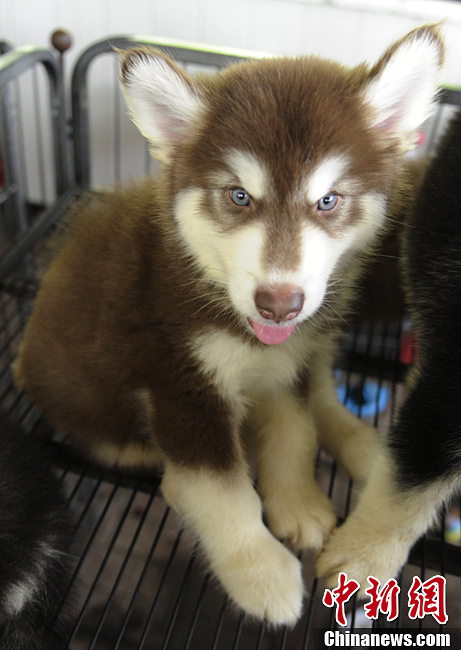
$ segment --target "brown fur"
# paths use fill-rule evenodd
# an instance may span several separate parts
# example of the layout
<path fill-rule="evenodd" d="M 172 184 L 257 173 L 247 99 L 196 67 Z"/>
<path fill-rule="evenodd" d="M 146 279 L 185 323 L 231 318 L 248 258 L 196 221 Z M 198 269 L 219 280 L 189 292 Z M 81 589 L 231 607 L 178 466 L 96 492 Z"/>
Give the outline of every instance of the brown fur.
<path fill-rule="evenodd" d="M 121 446 L 136 444 L 144 447 L 148 457 L 152 431 L 145 428 L 146 414 L 139 411 L 138 392 L 147 387 L 155 393 L 154 424 L 157 442 L 173 460 L 194 464 L 204 461 L 216 466 L 232 464 L 233 449 L 226 435 L 226 407 L 213 388 L 197 370 L 197 363 L 183 346 L 191 328 L 198 328 L 206 322 L 233 327 L 232 320 L 200 296 L 208 291 L 199 281 L 193 265 L 170 240 L 158 212 L 158 192 L 152 180 L 142 184 L 97 198 L 90 207 L 72 221 L 71 232 L 44 278 L 22 346 L 22 352 L 16 367 L 16 379 L 42 408 L 52 423 L 84 446 L 108 439 Z M 181 440 L 184 430 L 188 430 L 188 445 Z"/>
<path fill-rule="evenodd" d="M 355 163 L 349 171 L 355 182 L 354 194 L 359 195 L 374 189 L 389 194 L 396 180 L 395 167 L 401 154 L 399 141 L 369 130 L 367 115 L 359 90 L 364 81 L 362 68 L 348 70 L 337 63 L 309 57 L 297 59 L 279 59 L 250 62 L 231 67 L 219 75 L 202 92 L 206 93 L 209 106 L 202 128 L 183 146 L 175 163 L 172 191 L 189 186 L 207 187 L 209 171 L 222 167 L 222 152 L 227 149 L 242 148 L 256 154 L 266 165 L 276 183 L 270 196 L 258 204 L 254 211 L 244 216 L 246 220 L 260 218 L 262 212 L 277 236 L 277 255 L 284 252 L 279 238 L 287 237 L 286 246 L 291 255 L 296 229 L 293 224 L 292 193 L 298 180 L 330 153 L 344 152 L 350 154 Z M 305 219 L 310 208 L 305 204 L 299 206 L 298 217 L 301 222 Z M 318 223 L 328 230 L 328 224 L 323 217 Z M 357 215 L 356 210 L 350 209 L 350 221 Z M 290 233 L 285 232 L 289 212 Z M 223 227 L 230 223 L 223 214 Z"/>
<path fill-rule="evenodd" d="M 206 99 L 207 110 L 182 141 L 174 146 L 172 159 L 160 180 L 147 182 L 97 198 L 72 220 L 71 231 L 44 277 L 16 367 L 16 380 L 44 410 L 51 423 L 89 451 L 95 444 L 109 442 L 122 450 L 135 446 L 148 464 L 154 456 L 153 430 L 162 453 L 175 463 L 229 470 L 238 456 L 231 411 L 210 379 L 204 375 L 187 344 L 191 332 L 198 333 L 211 323 L 255 345 L 260 345 L 234 313 L 223 289 L 204 279 L 179 238 L 174 222 L 173 201 L 178 191 L 190 187 L 208 187 L 211 172 L 223 168 L 222 151 L 237 147 L 258 155 L 276 180 L 270 194 L 243 213 L 224 200 L 211 216 L 209 206 L 204 206 L 204 214 L 217 219 L 222 232 L 264 217 L 268 233 L 276 233 L 266 255 L 288 269 L 297 257 L 297 234 L 305 219 L 315 219 L 327 231 L 332 230 L 327 217 L 321 218 L 301 201 L 293 211 L 294 184 L 326 155 L 345 151 L 354 162 L 350 171 L 355 197 L 370 191 L 393 195 L 402 152 L 398 138 L 369 127 L 361 89 L 380 69 L 367 70 L 363 65 L 350 71 L 335 63 L 309 58 L 248 62 L 194 83 L 175 67 L 197 95 Z M 352 199 L 343 226 L 350 224 L 361 217 L 357 199 Z M 128 83 L 131 58 L 148 56 L 144 50 L 130 54 L 122 64 L 122 78 Z M 149 408 L 140 407 L 143 403 L 146 392 L 153 397 Z M 331 315 L 317 325 L 329 330 Z"/>

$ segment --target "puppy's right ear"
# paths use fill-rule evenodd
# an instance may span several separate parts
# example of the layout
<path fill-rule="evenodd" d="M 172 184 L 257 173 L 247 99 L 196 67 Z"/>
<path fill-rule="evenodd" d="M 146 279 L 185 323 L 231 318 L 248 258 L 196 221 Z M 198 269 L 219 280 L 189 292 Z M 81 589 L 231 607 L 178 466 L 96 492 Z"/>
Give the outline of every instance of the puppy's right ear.
<path fill-rule="evenodd" d="M 198 116 L 203 106 L 203 102 L 196 87 L 183 70 L 161 52 L 152 48 L 136 48 L 124 52 L 119 50 L 121 58 L 121 87 L 133 121 L 141 133 L 148 139 L 153 156 L 164 162 L 169 162 L 173 147 L 183 138 L 188 127 Z"/>

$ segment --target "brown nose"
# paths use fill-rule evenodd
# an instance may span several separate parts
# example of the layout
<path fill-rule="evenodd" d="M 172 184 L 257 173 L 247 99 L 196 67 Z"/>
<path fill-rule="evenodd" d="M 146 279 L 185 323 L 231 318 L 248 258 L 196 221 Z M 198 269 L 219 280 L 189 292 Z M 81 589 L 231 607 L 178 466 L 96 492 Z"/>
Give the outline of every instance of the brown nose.
<path fill-rule="evenodd" d="M 288 284 L 280 284 L 282 285 L 266 286 L 259 287 L 256 291 L 254 297 L 255 304 L 261 316 L 265 319 L 274 321 L 278 323 L 292 320 L 299 314 L 303 307 L 304 301 L 304 291 L 299 287 Z"/>

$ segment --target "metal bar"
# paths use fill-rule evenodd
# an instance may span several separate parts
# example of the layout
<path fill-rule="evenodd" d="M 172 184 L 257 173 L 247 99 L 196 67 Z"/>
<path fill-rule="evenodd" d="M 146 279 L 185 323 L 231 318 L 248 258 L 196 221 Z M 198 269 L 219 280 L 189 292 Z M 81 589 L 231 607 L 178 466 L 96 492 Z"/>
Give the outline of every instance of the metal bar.
<path fill-rule="evenodd" d="M 129 561 L 146 519 L 148 513 L 151 507 L 156 494 L 152 492 L 144 509 L 128 549 L 127 550 L 122 564 L 115 580 L 113 586 L 104 606 L 94 637 L 94 639 L 89 649 L 94 647 L 94 644 L 107 616 L 108 611 L 113 601 L 119 584 L 124 574 Z"/>
<path fill-rule="evenodd" d="M 58 66 L 56 59 L 48 49 L 31 46 L 26 46 L 13 49 L 0 57 L 0 89 L 5 85 L 11 81 L 18 78 L 22 73 L 39 63 L 44 65 L 49 72 L 50 76 L 57 76 Z"/>
<path fill-rule="evenodd" d="M 285 650 L 287 644 L 289 631 L 287 626 L 284 626 L 282 631 L 281 642 L 279 648 L 279 650 Z"/>
<path fill-rule="evenodd" d="M 234 639 L 232 650 L 236 650 L 238 647 L 241 637 L 244 624 L 244 615 L 243 613 L 239 616 L 237 628 Z"/>
<path fill-rule="evenodd" d="M 76 198 L 77 194 L 75 188 L 68 188 L 57 200 L 52 206 L 41 213 L 34 221 L 30 227 L 21 234 L 15 246 L 2 257 L 0 261 L 0 283 L 23 261 L 24 257 L 41 238 L 46 234 L 49 229 L 65 212 Z"/>
<path fill-rule="evenodd" d="M 263 640 L 265 632 L 267 628 L 266 624 L 264 621 L 260 624 L 259 628 L 258 635 L 256 642 L 256 646 L 255 650 L 261 650 Z"/>
<path fill-rule="evenodd" d="M 97 585 L 111 556 L 120 533 L 126 521 L 134 500 L 138 493 L 138 489 L 132 491 L 122 514 L 119 519 L 117 526 L 112 536 L 103 559 L 93 581 L 84 604 L 80 612 L 80 617 L 83 617 L 91 599 L 96 591 Z M 95 630 L 93 639 L 87 650 L 93 650 L 98 636 L 105 619 L 108 607 L 110 606 L 111 600 L 108 600 L 99 622 Z M 126 566 L 129 558 L 126 557 L 122 566 Z M 121 569 L 119 574 L 120 578 L 124 571 Z M 137 540 L 137 535 L 134 536 Z M 117 577 L 116 584 L 118 579 Z"/>
<path fill-rule="evenodd" d="M 211 650 L 219 650 L 219 646 L 218 644 L 223 625 L 224 617 L 227 608 L 228 602 L 228 597 L 224 595 L 223 602 L 219 614 L 214 636 L 212 643 Z"/>
<path fill-rule="evenodd" d="M 115 36 L 109 39 L 102 40 L 92 45 L 83 52 L 76 63 L 72 74 L 71 87 L 72 102 L 74 161 L 75 179 L 78 185 L 84 188 L 91 188 L 91 161 L 89 144 L 90 140 L 88 82 L 88 74 L 90 66 L 97 57 L 105 53 L 113 53 L 115 48 L 123 50 L 139 46 L 151 46 L 166 52 L 176 60 L 183 63 L 192 63 L 200 65 L 215 66 L 219 68 L 256 56 L 255 53 L 212 49 L 206 49 L 201 46 L 186 43 L 180 44 L 174 42 L 160 41 L 147 37 Z"/>
<path fill-rule="evenodd" d="M 188 650 L 191 648 L 192 638 L 193 638 L 200 612 L 202 608 L 203 602 L 204 597 L 210 580 L 210 574 L 206 573 L 204 578 L 202 582 L 201 588 L 197 599 L 196 604 L 192 618 L 189 631 L 184 646 L 184 650 Z"/>
<path fill-rule="evenodd" d="M 21 99 L 21 94 L 20 79 L 16 79 L 13 83 L 14 89 L 14 108 L 12 112 L 15 118 L 16 144 L 16 153 L 19 163 L 18 167 L 21 178 L 22 192 L 22 199 L 25 205 L 30 194 L 30 189 L 26 161 L 26 157 L 24 137 L 24 126 L 23 111 L 24 105 Z M 26 210 L 26 226 L 28 222 L 28 215 Z M 34 69 L 27 72 L 32 72 Z"/>
<path fill-rule="evenodd" d="M 318 584 L 318 579 L 314 578 L 310 594 L 309 605 L 307 610 L 305 630 L 303 640 L 302 650 L 307 650 L 308 646 L 310 642 L 313 625 L 312 626 L 314 612 L 317 601 L 316 595 Z"/>
<path fill-rule="evenodd" d="M 438 99 L 441 104 L 448 104 L 456 106 L 461 106 L 461 90 L 458 88 L 454 88 L 446 86 L 440 88 Z"/>
<path fill-rule="evenodd" d="M 47 202 L 46 197 L 45 162 L 44 149 L 44 145 L 42 133 L 42 126 L 43 122 L 40 101 L 40 94 L 39 87 L 38 72 L 36 68 L 32 69 L 33 86 L 35 97 L 34 105 L 35 107 L 36 134 L 37 142 L 37 156 L 38 166 L 39 182 L 41 193 L 42 205 L 46 205 Z"/>
<path fill-rule="evenodd" d="M 114 96 L 114 136 L 113 140 L 114 150 L 114 178 L 117 184 L 121 181 L 121 136 L 120 132 L 121 124 L 121 112 L 119 90 L 117 81 L 116 81 L 113 88 Z M 118 75 L 118 66 L 115 56 L 114 59 L 115 75 Z"/>
<path fill-rule="evenodd" d="M 11 85 L 2 84 L 0 88 L 0 123 L 2 156 L 4 167 L 5 184 L 8 189 L 9 199 L 5 202 L 4 213 L 5 220 L 4 225 L 7 236 L 11 241 L 20 232 L 26 229 L 28 224 L 26 209 L 24 182 L 20 161 L 20 147 L 18 137 L 18 108 L 13 98 Z"/>
<path fill-rule="evenodd" d="M 60 195 L 68 188 L 71 182 L 67 141 L 64 87 L 62 71 L 58 61 L 48 49 L 30 46 L 17 48 L 5 54 L 0 57 L 0 88 L 2 92 L 10 81 L 17 78 L 24 72 L 39 64 L 45 69 L 48 78 L 50 90 L 50 115 L 52 124 L 53 148 L 54 153 L 56 193 Z"/>
<path fill-rule="evenodd" d="M 93 502 L 96 495 L 102 483 L 102 477 L 100 477 L 99 480 L 95 480 L 92 490 L 86 500 L 84 507 L 74 525 L 73 532 L 73 536 L 77 535 L 77 531 L 81 528 L 83 522 L 89 511 L 90 507 Z M 70 505 L 72 501 L 77 495 L 78 491 L 82 486 L 83 481 L 89 478 L 82 474 L 81 474 L 72 492 L 69 496 L 68 501 Z"/>
<path fill-rule="evenodd" d="M 142 650 L 145 646 L 152 622 L 155 610 L 159 600 L 160 594 L 165 584 L 167 575 L 174 557 L 175 557 L 177 550 L 183 534 L 183 529 L 180 529 L 177 535 L 168 558 L 165 565 L 158 588 L 149 611 L 140 640 L 137 647 L 137 650 Z"/>
<path fill-rule="evenodd" d="M 181 604 L 183 600 L 187 583 L 190 578 L 191 572 L 196 559 L 195 549 L 190 557 L 183 576 L 176 601 L 164 636 L 160 650 L 167 650 L 168 646 L 177 618 Z"/>
<path fill-rule="evenodd" d="M 140 575 L 129 602 L 126 611 L 123 621 L 114 646 L 114 650 L 118 650 L 123 639 L 123 637 L 128 626 L 128 622 L 134 607 L 134 603 L 137 595 L 143 583 L 147 573 L 147 570 L 162 534 L 170 512 L 170 508 L 166 506 L 160 523 L 157 529 L 156 534 L 152 542 L 149 552 L 146 557 L 143 570 Z"/>
<path fill-rule="evenodd" d="M 424 564 L 425 568 L 437 571 L 440 569 L 440 558 L 443 552 L 444 557 L 445 569 L 446 574 L 457 576 L 461 576 L 461 546 L 446 543 L 436 539 L 426 539 L 422 538 L 415 544 L 410 553 L 408 563 L 418 565 Z"/>
<path fill-rule="evenodd" d="M 102 511 L 84 548 L 80 555 L 78 562 L 70 579 L 67 585 L 66 584 L 65 596 L 59 608 L 61 610 L 70 593 L 71 589 L 75 583 L 78 574 L 87 556 L 97 534 L 118 490 L 118 486 L 114 485 Z M 68 646 L 77 633 L 81 620 L 81 613 L 75 620 L 71 631 L 67 640 L 66 647 Z"/>

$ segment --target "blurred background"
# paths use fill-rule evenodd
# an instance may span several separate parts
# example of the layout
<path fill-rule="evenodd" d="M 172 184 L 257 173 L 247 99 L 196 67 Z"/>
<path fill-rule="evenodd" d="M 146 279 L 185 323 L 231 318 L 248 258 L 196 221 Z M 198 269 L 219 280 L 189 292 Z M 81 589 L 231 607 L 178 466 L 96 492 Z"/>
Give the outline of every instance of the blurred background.
<path fill-rule="evenodd" d="M 440 83 L 446 86 L 461 87 L 461 1 L 455 0 L 132 0 L 40 0 L 0 0 L 0 40 L 14 47 L 29 45 L 49 47 L 51 33 L 58 28 L 68 30 L 73 42 L 63 58 L 67 104 L 70 105 L 70 80 L 75 63 L 83 52 L 97 41 L 122 35 L 150 37 L 164 43 L 193 43 L 247 53 L 285 55 L 313 54 L 337 60 L 349 66 L 364 61 L 375 62 L 390 44 L 418 25 L 428 22 L 441 22 L 447 45 L 447 57 Z M 110 47 L 104 56 L 99 56 L 91 65 L 91 72 L 88 76 L 90 113 L 90 136 L 92 185 L 100 187 L 142 176 L 151 171 L 152 163 L 149 156 L 139 157 L 137 153 L 142 139 L 130 122 L 124 119 L 126 112 L 125 104 L 117 95 L 118 62 Z M 29 105 L 36 104 L 46 113 L 45 99 L 28 98 L 36 82 L 25 75 L 20 81 L 22 97 L 22 127 L 29 143 L 36 140 Z M 47 178 L 41 181 L 38 172 L 44 165 L 31 159 L 28 185 L 30 195 L 35 201 L 40 193 L 53 197 Z M 117 138 L 114 137 L 113 124 L 121 122 Z M 44 123 L 39 130 L 46 135 L 49 127 Z M 27 159 L 31 158 L 34 147 L 29 147 Z M 114 153 L 114 145 L 118 148 L 122 156 Z"/>
<path fill-rule="evenodd" d="M 74 46 L 68 56 L 69 65 L 80 51 L 92 42 L 113 34 L 139 34 L 282 54 L 312 53 L 340 60 L 349 65 L 365 59 L 376 58 L 390 41 L 423 22 L 445 20 L 444 30 L 448 44 L 449 54 L 442 81 L 447 84 L 461 85 L 461 2 L 453 0 L 168 0 L 41 0 L 0 0 L 0 38 L 19 46 L 28 43 L 47 46 L 50 32 L 57 27 L 67 28 L 74 36 Z"/>

